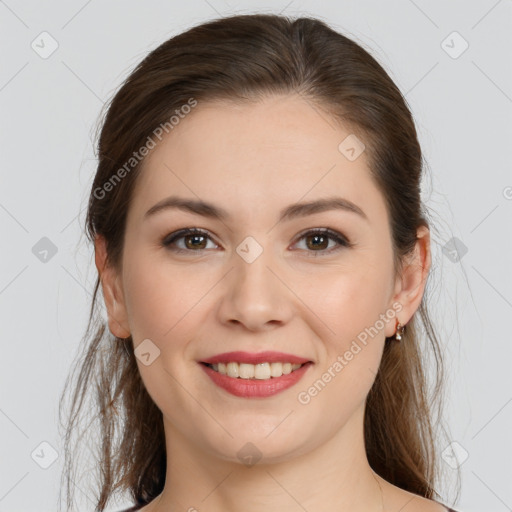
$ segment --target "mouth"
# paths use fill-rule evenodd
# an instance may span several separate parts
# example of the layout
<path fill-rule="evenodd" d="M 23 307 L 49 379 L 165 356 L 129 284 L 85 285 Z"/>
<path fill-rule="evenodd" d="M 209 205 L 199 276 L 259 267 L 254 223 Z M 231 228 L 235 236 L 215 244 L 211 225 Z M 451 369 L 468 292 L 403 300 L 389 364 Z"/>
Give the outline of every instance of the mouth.
<path fill-rule="evenodd" d="M 256 364 L 239 363 L 234 361 L 227 363 L 209 363 L 203 362 L 199 363 L 205 373 L 216 387 L 234 396 L 246 399 L 260 399 L 269 398 L 295 386 L 314 363 L 310 361 L 304 363 L 274 362 L 264 362 Z"/>
<path fill-rule="evenodd" d="M 257 380 L 261 380 L 276 379 L 294 372 L 298 370 L 305 365 L 312 363 L 310 361 L 302 364 L 286 362 L 262 362 L 257 364 L 241 363 L 234 361 L 226 363 L 217 363 L 213 364 L 202 362 L 200 363 L 220 374 L 234 379 Z"/>

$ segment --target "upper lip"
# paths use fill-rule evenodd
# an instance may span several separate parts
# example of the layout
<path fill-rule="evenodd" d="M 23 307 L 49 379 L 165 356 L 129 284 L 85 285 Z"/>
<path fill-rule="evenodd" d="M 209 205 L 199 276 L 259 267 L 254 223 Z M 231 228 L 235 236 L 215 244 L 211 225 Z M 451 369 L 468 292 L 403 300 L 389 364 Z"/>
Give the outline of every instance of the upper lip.
<path fill-rule="evenodd" d="M 311 360 L 291 354 L 284 353 L 282 352 L 268 351 L 257 353 L 252 353 L 241 351 L 236 351 L 232 352 L 228 352 L 216 355 L 207 359 L 202 360 L 201 362 L 209 364 L 225 363 L 234 362 L 250 364 L 257 364 L 267 362 L 271 363 L 274 362 L 288 362 L 294 364 L 303 364 L 308 362 Z"/>

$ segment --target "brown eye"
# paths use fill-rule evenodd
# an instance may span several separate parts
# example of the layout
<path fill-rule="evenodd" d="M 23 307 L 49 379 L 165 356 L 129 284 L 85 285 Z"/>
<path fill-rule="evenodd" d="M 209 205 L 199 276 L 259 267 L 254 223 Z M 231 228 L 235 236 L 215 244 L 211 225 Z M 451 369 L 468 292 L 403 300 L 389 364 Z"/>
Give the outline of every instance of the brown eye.
<path fill-rule="evenodd" d="M 201 249 L 205 248 L 205 245 L 206 237 L 202 235 L 187 235 L 182 238 L 186 241 L 185 244 L 186 247 L 192 249 Z"/>
<path fill-rule="evenodd" d="M 162 245 L 170 250 L 177 252 L 199 252 L 208 249 L 207 244 L 211 239 L 207 232 L 197 229 L 184 229 L 171 234 L 165 237 L 162 241 Z"/>
<path fill-rule="evenodd" d="M 311 235 L 308 235 L 305 237 L 307 241 L 306 244 L 308 248 L 316 250 L 317 249 L 327 249 L 329 242 L 329 237 L 322 234 L 315 234 Z"/>
<path fill-rule="evenodd" d="M 298 239 L 300 243 L 303 239 L 305 242 L 306 252 L 311 254 L 314 256 L 318 256 L 314 253 L 319 253 L 318 255 L 327 254 L 344 248 L 353 247 L 346 237 L 335 231 L 328 229 L 323 229 L 321 230 L 312 230 L 305 233 Z"/>

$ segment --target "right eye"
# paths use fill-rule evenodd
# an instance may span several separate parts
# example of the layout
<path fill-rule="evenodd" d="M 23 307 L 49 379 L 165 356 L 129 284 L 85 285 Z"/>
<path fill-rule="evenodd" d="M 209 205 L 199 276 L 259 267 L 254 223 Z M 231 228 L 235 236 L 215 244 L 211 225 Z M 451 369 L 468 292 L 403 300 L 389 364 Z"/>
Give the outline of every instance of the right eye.
<path fill-rule="evenodd" d="M 206 245 L 208 240 L 212 240 L 208 232 L 197 228 L 188 228 L 166 235 L 162 240 L 162 245 L 171 251 L 183 253 L 188 252 L 198 252 L 208 248 L 204 246 Z M 179 246 L 178 242 L 180 242 L 184 240 L 184 245 Z"/>

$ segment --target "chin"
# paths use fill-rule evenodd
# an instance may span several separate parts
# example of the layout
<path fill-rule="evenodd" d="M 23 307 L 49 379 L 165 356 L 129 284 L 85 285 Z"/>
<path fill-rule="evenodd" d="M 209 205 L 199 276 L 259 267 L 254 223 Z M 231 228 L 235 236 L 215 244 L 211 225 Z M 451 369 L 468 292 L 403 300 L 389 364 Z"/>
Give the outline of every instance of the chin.
<path fill-rule="evenodd" d="M 293 441 L 294 437 L 283 431 L 280 436 L 274 426 L 274 432 L 269 436 L 267 430 L 263 433 L 257 433 L 253 432 L 245 436 L 239 431 L 235 438 L 224 438 L 222 442 L 217 442 L 210 444 L 209 452 L 215 457 L 228 462 L 240 464 L 249 467 L 256 465 L 275 464 L 290 461 L 303 454 L 308 452 L 310 448 L 302 442 L 298 443 Z M 295 439 L 299 439 L 298 433 Z"/>

